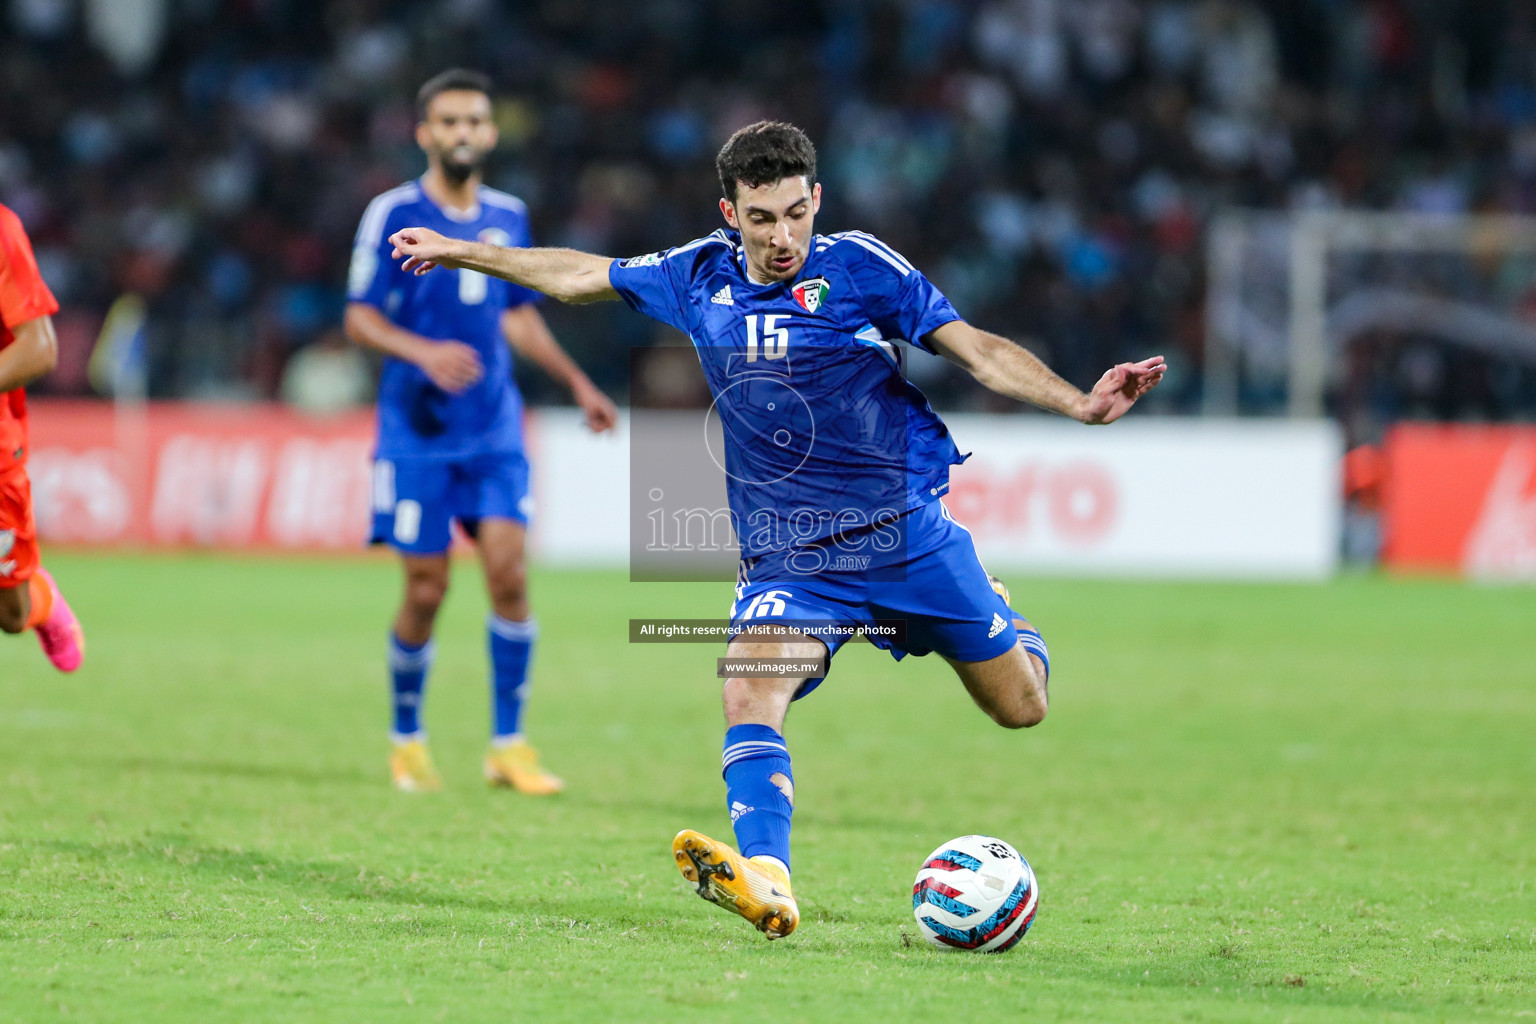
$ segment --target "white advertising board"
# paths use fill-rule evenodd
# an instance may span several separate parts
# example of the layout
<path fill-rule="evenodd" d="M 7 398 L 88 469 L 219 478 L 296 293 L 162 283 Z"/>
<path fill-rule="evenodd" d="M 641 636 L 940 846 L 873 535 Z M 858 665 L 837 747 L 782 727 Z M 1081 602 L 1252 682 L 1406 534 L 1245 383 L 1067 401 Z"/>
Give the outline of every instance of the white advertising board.
<path fill-rule="evenodd" d="M 1066 421 L 977 416 L 945 417 L 961 450 L 974 453 L 964 465 L 954 468 L 948 505 L 955 517 L 970 529 L 987 564 L 1054 573 L 1243 578 L 1322 579 L 1336 567 L 1341 515 L 1341 436 L 1332 422 L 1130 418 L 1108 426 L 1090 428 Z"/>
<path fill-rule="evenodd" d="M 530 412 L 527 423 L 536 511 L 530 529 L 531 556 L 545 563 L 573 566 L 616 567 L 627 565 L 629 535 L 629 419 L 623 412 L 617 428 L 597 436 L 587 429 L 578 410 L 551 407 Z"/>

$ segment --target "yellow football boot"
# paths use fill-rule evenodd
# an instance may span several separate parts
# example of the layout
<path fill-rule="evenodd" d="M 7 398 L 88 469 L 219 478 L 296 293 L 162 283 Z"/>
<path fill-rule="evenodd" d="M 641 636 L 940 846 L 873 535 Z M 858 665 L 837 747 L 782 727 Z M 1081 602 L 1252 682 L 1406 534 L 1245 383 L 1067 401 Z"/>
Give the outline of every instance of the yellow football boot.
<path fill-rule="evenodd" d="M 436 770 L 426 744 L 422 740 L 395 741 L 391 752 L 389 761 L 392 780 L 395 787 L 404 792 L 435 792 L 442 788 L 441 780 Z"/>
<path fill-rule="evenodd" d="M 695 887 L 699 896 L 748 920 L 771 940 L 788 936 L 797 928 L 799 914 L 787 873 L 774 862 L 744 858 L 734 849 L 692 830 L 682 830 L 673 840 L 673 854 L 683 877 Z"/>
<path fill-rule="evenodd" d="M 493 786 L 507 787 L 528 795 L 552 795 L 561 792 L 565 786 L 564 781 L 541 767 L 538 752 L 524 740 L 519 739 L 509 744 L 490 748 L 484 762 L 484 772 L 487 782 Z"/>

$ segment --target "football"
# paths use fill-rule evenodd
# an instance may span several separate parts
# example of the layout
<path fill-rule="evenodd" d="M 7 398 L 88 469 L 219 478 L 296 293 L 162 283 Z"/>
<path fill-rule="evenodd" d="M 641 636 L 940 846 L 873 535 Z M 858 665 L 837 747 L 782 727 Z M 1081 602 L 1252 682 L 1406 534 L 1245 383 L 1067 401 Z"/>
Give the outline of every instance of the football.
<path fill-rule="evenodd" d="M 1014 847 L 998 838 L 969 834 L 942 844 L 924 860 L 913 887 L 913 912 L 922 935 L 939 948 L 1001 953 L 1013 947 L 1028 932 L 1037 910 L 1039 890 L 1032 868 Z"/>

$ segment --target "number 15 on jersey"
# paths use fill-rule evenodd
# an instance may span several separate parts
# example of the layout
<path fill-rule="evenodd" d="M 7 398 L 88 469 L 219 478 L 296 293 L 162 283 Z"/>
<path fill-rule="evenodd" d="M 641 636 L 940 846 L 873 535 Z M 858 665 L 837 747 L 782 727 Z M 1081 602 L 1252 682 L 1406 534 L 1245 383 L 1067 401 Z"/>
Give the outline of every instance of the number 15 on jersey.
<path fill-rule="evenodd" d="M 787 326 L 780 326 L 778 322 L 790 319 L 788 314 L 771 314 L 761 315 L 753 314 L 745 317 L 747 333 L 746 348 L 746 360 L 749 364 L 758 360 L 760 349 L 762 358 L 769 360 L 781 359 L 786 356 L 789 342 L 789 334 Z M 759 320 L 761 320 L 761 334 L 759 330 Z"/>

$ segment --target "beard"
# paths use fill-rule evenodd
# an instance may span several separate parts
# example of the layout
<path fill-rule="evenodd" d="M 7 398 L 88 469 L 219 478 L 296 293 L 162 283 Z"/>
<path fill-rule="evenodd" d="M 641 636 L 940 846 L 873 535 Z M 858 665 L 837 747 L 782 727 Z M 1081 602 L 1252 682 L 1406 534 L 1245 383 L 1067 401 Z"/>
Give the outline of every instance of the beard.
<path fill-rule="evenodd" d="M 441 165 L 444 176 L 454 185 L 462 185 L 472 176 L 483 171 L 486 161 L 486 154 L 481 153 L 469 160 L 457 160 L 450 153 L 444 153 L 441 158 Z"/>

